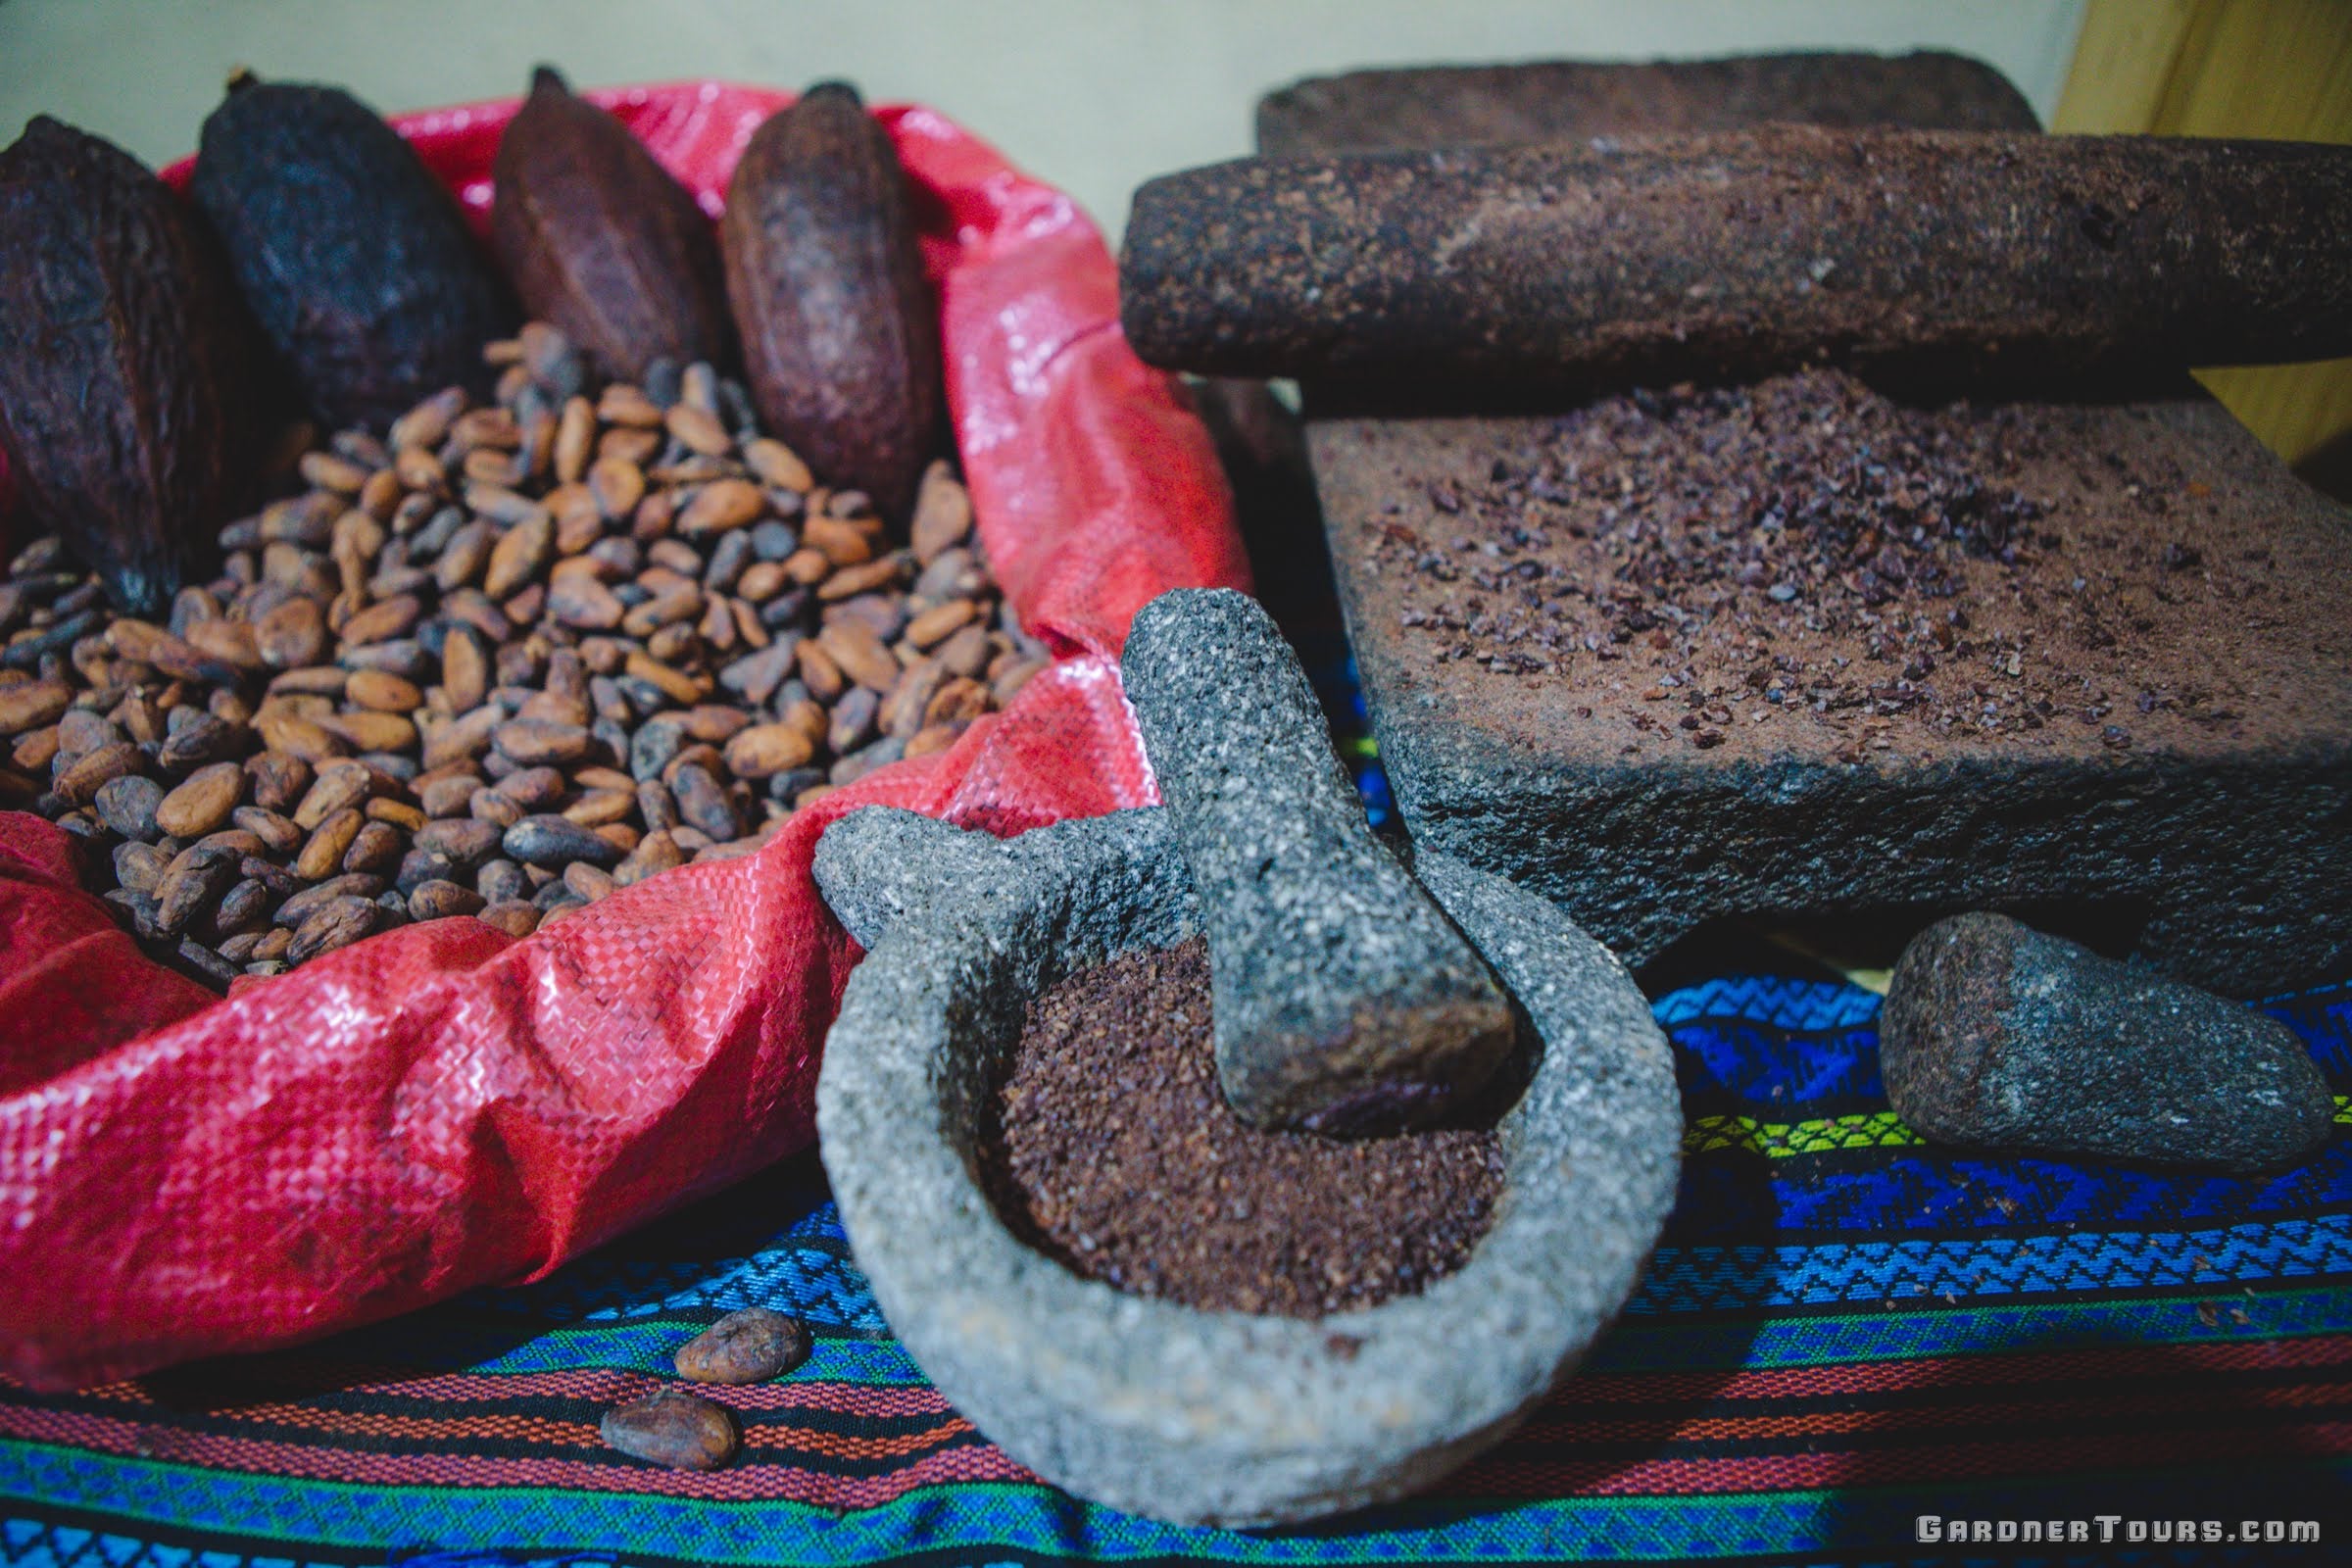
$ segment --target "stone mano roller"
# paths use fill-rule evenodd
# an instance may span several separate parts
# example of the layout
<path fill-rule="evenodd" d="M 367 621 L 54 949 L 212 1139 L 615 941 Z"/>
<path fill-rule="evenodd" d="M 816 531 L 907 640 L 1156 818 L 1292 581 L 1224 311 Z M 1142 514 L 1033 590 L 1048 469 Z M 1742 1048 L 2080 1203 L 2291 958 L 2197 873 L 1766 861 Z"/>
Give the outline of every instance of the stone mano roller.
<path fill-rule="evenodd" d="M 2149 365 L 2217 365 L 2324 358 L 2352 352 L 2352 150 L 2293 143 L 1769 125 L 1743 131 L 1592 139 L 1590 143 L 1236 161 L 1156 178 L 1137 191 L 1122 262 L 1122 327 L 1142 358 L 1156 365 L 1226 375 L 1383 376 L 1509 382 L 1759 373 L 1822 359 L 2054 375 Z"/>
<path fill-rule="evenodd" d="M 1844 52 L 1799 52 L 1630 63 L 1558 60 L 1496 65 L 1390 67 L 1302 79 L 1260 99 L 1255 116 L 1257 151 L 1274 156 L 1550 141 L 1578 141 L 1639 127 L 1652 132 L 1734 130 L 1765 122 L 1852 126 L 1895 124 L 1916 128 L 2035 131 L 2041 127 L 2025 96 L 1993 68 L 1978 60 L 1937 50 L 1896 56 Z"/>
<path fill-rule="evenodd" d="M 1389 1130 L 1441 1116 L 1482 1086 L 1509 1049 L 1513 1027 L 1507 1001 L 1483 963 L 1417 883 L 1370 832 L 1355 792 L 1330 750 L 1326 726 L 1296 657 L 1256 602 L 1232 590 L 1177 590 L 1157 597 L 1136 616 L 1121 663 L 1126 688 L 1180 846 L 1201 897 L 1210 958 L 1216 1069 L 1227 1100 L 1245 1122 L 1343 1134 Z"/>

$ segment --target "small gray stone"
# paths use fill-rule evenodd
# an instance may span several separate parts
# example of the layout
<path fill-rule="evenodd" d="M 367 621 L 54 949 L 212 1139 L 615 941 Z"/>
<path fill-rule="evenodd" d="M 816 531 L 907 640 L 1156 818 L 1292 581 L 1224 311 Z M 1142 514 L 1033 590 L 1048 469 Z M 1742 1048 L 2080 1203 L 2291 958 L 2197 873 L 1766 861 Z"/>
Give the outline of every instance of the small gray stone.
<path fill-rule="evenodd" d="M 1932 1140 L 1990 1151 L 2248 1172 L 2289 1167 L 2315 1155 L 2330 1137 L 2333 1104 L 2325 1081 L 2294 1032 L 2259 1012 L 1990 913 L 1971 913 L 1940 921 L 1912 941 L 1893 972 L 1882 1020 L 1882 1067 L 1889 1100 L 1902 1119 Z"/>
<path fill-rule="evenodd" d="M 1264 611 L 1245 594 L 1215 589 L 1166 592 L 1137 613 L 1122 659 L 1122 676 L 1177 839 L 1203 905 L 1211 972 L 1216 1068 L 1226 1100 L 1245 1122 L 1341 1133 L 1393 1130 L 1437 1118 L 1477 1092 L 1508 1052 L 1513 1032 L 1507 1001 L 1468 944 L 1370 830 L 1357 795 L 1330 748 L 1327 727 L 1297 659 Z"/>
<path fill-rule="evenodd" d="M 1081 1279 L 1011 1235 L 977 1183 L 975 1151 L 998 1061 L 1019 1032 L 1026 1003 L 1061 977 L 1134 948 L 1173 944 L 1200 931 L 1201 910 L 1164 810 L 1128 810 L 996 840 L 900 810 L 868 807 L 834 823 L 817 843 L 814 871 L 829 904 L 870 954 L 853 974 L 825 1049 L 818 1086 L 819 1148 L 855 1252 L 892 1328 L 949 1399 L 1013 1457 L 1060 1487 L 1112 1505 L 1174 1522 L 1237 1526 L 1304 1521 L 1400 1495 L 1433 1482 L 1505 1437 L 1577 1362 L 1629 1296 L 1675 1197 L 1683 1126 L 1670 1053 L 1643 998 L 1616 959 L 1550 904 L 1437 854 L 1419 857 L 1418 874 L 1525 1008 L 1537 1049 L 1526 1087 L 1499 1125 L 1506 1163 L 1494 1225 L 1459 1271 L 1417 1294 L 1315 1321 L 1199 1310 Z"/>

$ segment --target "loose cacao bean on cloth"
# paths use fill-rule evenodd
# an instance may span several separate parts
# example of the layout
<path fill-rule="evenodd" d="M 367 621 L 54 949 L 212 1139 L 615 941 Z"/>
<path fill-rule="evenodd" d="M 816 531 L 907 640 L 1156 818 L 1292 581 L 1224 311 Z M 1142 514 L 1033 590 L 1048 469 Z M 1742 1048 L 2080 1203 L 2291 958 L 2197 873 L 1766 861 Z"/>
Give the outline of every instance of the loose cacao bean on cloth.
<path fill-rule="evenodd" d="M 483 1283 L 538 1277 L 592 1246 L 810 1142 L 817 1051 L 857 951 L 816 899 L 808 862 L 821 828 L 858 804 L 891 803 L 1001 833 L 1155 800 L 1113 664 L 1134 611 L 1169 587 L 1247 584 L 1247 566 L 1209 441 L 1174 380 L 1140 365 L 1117 330 L 1114 268 L 1098 232 L 1063 195 L 1011 170 L 993 150 L 928 110 L 877 109 L 919 194 L 925 266 L 941 299 L 947 398 L 981 534 L 1005 596 L 1057 662 L 946 751 L 884 767 L 804 809 L 759 854 L 679 868 L 616 890 L 520 942 L 475 919 L 431 919 L 323 954 L 296 972 L 238 984 L 226 1001 L 152 962 L 74 880 L 65 835 L 33 814 L 0 811 L 0 1370 L 41 1390 L 97 1384 L 198 1355 L 281 1345 L 385 1317 Z M 714 83 L 592 92 L 708 205 L 722 191 L 744 140 L 786 95 Z M 481 226 L 509 101 L 416 114 L 395 122 Z"/>

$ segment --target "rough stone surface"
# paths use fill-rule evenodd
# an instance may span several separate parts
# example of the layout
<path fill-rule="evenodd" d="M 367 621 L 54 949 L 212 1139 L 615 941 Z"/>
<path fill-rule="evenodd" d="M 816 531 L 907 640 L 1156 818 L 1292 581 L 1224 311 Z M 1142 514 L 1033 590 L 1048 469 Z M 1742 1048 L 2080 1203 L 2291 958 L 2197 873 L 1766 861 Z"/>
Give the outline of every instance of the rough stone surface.
<path fill-rule="evenodd" d="M 1933 1140 L 1991 1151 L 2248 1172 L 2285 1168 L 2314 1156 L 2330 1138 L 2333 1105 L 2325 1080 L 2292 1030 L 2248 1007 L 2104 957 L 1998 915 L 1977 913 L 1941 920 L 1911 942 L 1893 974 L 1882 1020 L 1881 1062 L 1890 1102 L 1905 1121 Z"/>
<path fill-rule="evenodd" d="M 2134 955 L 2180 979 L 2238 997 L 2322 983 L 2352 959 L 2352 661 L 2341 607 L 2352 594 L 2352 534 L 2343 512 L 2306 489 L 2222 408 L 2200 394 L 2158 391 L 2139 404 L 2023 405 L 2046 453 L 2002 481 L 2066 506 L 2044 524 L 2082 564 L 2048 586 L 2071 593 L 2180 543 L 2185 569 L 2165 589 L 2074 602 L 2053 592 L 2042 604 L 2102 611 L 2113 627 L 2037 625 L 2100 666 L 2076 707 L 2033 734 L 1951 739 L 1920 731 L 1907 711 L 1886 715 L 1872 738 L 1744 717 L 1710 751 L 1636 729 L 1663 666 L 1645 636 L 1535 674 L 1434 659 L 1408 575 L 1384 556 L 1399 536 L 1419 537 L 1475 572 L 1516 563 L 1473 561 L 1482 542 L 1501 548 L 1510 529 L 1579 521 L 1539 503 L 1490 510 L 1478 493 L 1548 437 L 1554 418 L 1312 418 L 1308 440 L 1342 600 L 1384 762 L 1414 839 L 1513 877 L 1551 898 L 1637 966 L 1709 919 L 2070 906 L 2140 927 Z M 1851 85 L 1884 123 L 1951 124 L 1948 91 L 1883 91 L 1875 66 L 1827 61 L 1809 96 L 1748 99 L 1744 123 L 1803 112 Z M 1618 106 L 1580 134 L 1677 127 L 1670 98 L 1605 88 L 1622 68 L 1589 67 L 1593 104 Z M 1428 141 L 1475 128 L 1475 112 L 1442 95 L 1429 100 Z M 1461 612 L 1509 608 L 1474 578 L 1461 585 Z M 2192 722 L 2180 693 L 2208 692 L 2212 722 Z M 1857 662 L 1855 669 L 1899 680 L 1901 668 Z"/>
<path fill-rule="evenodd" d="M 2352 530 L 2342 510 L 2306 488 L 2221 407 L 2197 393 L 2164 403 L 2013 405 L 2019 437 L 1985 478 L 2041 503 L 2029 561 L 1960 560 L 1951 596 L 1907 595 L 1872 612 L 1884 618 L 1967 616 L 1968 625 L 1930 672 L 1872 655 L 1868 628 L 1814 630 L 1756 589 L 1744 612 L 1677 623 L 1678 597 L 1640 597 L 1651 624 L 1621 642 L 1500 651 L 1540 655 L 1533 669 L 1454 656 L 1443 622 L 1524 613 L 1515 570 L 1529 558 L 1584 582 L 1611 499 L 1552 502 L 1493 487 L 1494 464 L 1525 470 L 1550 439 L 1554 419 L 1319 419 L 1308 430 L 1340 594 L 1384 765 L 1414 839 L 1509 875 L 1554 899 L 1636 966 L 1707 919 L 2066 905 L 2138 926 L 2135 954 L 2186 982 L 2239 997 L 2325 982 L 2352 959 Z M 1843 657 L 1843 674 L 1879 693 L 1860 706 L 1816 713 L 1797 678 L 1775 704 L 1747 676 L 1774 672 L 1734 646 L 1760 626 L 1775 636 L 1767 651 L 1809 665 Z M 2032 728 L 1978 726 L 1968 712 L 2064 668 Z M 1413 569 L 1397 539 L 1421 539 L 1461 580 L 1444 583 Z M 1633 452 L 1620 472 L 1637 490 L 1671 482 Z M 1567 553 L 1513 548 L 1511 530 L 1544 531 Z M 1678 729 L 1678 715 L 1712 710 L 1703 731 Z"/>
<path fill-rule="evenodd" d="M 2352 225 L 2352 152 L 2304 142 L 1782 126 L 1503 147 L 1234 161 L 1154 177 L 1136 192 L 1121 258 L 1121 323 L 1147 363 L 1201 373 L 1522 383 L 1756 374 L 1826 362 L 2050 376 L 2095 370 L 2321 359 L 2352 351 L 2352 263 L 2338 241 Z"/>
<path fill-rule="evenodd" d="M 1482 144 L 1583 140 L 1639 122 L 1655 131 L 1729 130 L 1771 120 L 1839 126 L 1893 124 L 1965 130 L 2035 130 L 2039 125 L 2025 96 L 1988 65 L 1960 55 L 1924 51 L 1896 57 L 1844 53 L 1796 53 L 1631 64 L 1560 61 L 1500 65 L 1373 69 L 1299 81 L 1261 98 L 1256 113 L 1257 148 L 1267 155 L 1408 149 Z"/>
<path fill-rule="evenodd" d="M 1211 963 L 1216 1067 L 1225 1097 L 1242 1120 L 1259 1127 L 1298 1126 L 1334 1133 L 1385 1130 L 1431 1121 L 1479 1090 L 1508 1051 L 1513 1033 L 1508 1004 L 1484 965 L 1412 878 L 1371 832 L 1356 793 L 1331 751 L 1327 727 L 1295 654 L 1255 601 L 1228 589 L 1166 592 L 1137 613 L 1122 658 L 1122 676 L 1178 842 L 1202 902 Z"/>
<path fill-rule="evenodd" d="M 1518 1000 L 1540 1044 L 1527 1088 L 1500 1125 L 1507 1166 L 1494 1225 L 1461 1270 L 1420 1295 L 1313 1321 L 1195 1310 L 1079 1279 L 1011 1236 L 976 1181 L 974 1146 L 984 1102 L 1031 997 L 1067 973 L 1132 948 L 1165 946 L 1200 930 L 1200 910 L 1164 812 L 1144 809 L 1041 829 L 999 846 L 909 814 L 872 807 L 837 822 L 818 844 L 818 884 L 871 953 L 851 978 L 818 1083 L 819 1145 L 854 1249 L 892 1328 L 951 1400 L 1012 1455 L 1060 1487 L 1122 1508 L 1176 1522 L 1245 1525 L 1298 1521 L 1399 1495 L 1435 1480 L 1504 1436 L 1574 1363 L 1622 1306 L 1674 1200 L 1682 1124 L 1669 1052 L 1643 999 L 1616 960 L 1548 903 L 1439 854 L 1418 858 L 1422 880 Z M 931 897 L 916 895 L 903 869 L 910 850 L 938 875 Z M 891 891 L 861 899 L 869 870 Z"/>

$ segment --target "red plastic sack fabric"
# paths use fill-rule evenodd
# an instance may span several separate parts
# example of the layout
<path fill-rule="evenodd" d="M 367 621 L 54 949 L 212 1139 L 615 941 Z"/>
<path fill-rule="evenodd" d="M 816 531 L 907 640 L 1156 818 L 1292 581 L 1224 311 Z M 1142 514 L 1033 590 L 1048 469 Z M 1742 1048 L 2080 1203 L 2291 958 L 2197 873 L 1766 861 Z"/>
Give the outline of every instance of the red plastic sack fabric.
<path fill-rule="evenodd" d="M 1169 586 L 1248 583 L 1214 451 L 1179 386 L 1135 360 L 1116 328 L 1115 270 L 1098 232 L 1075 206 L 932 112 L 879 110 L 920 193 L 926 262 L 940 292 L 949 403 L 986 548 L 1017 611 L 1059 656 L 1000 717 L 980 721 L 949 752 L 889 767 L 803 812 L 758 856 L 685 868 L 624 890 L 519 943 L 467 918 L 405 927 L 220 999 L 146 960 L 73 877 L 63 835 L 38 817 L 0 812 L 0 1370 L 41 1389 L 88 1386 L 206 1353 L 271 1347 L 398 1313 L 476 1285 L 533 1277 L 630 1227 L 811 1142 L 817 1053 L 857 952 L 818 900 L 808 869 L 821 828 L 859 804 L 890 803 L 1004 833 L 1156 799 L 1112 663 L 1134 611 Z M 788 95 L 711 82 L 597 92 L 714 212 L 743 143 Z M 508 102 L 412 115 L 395 122 L 481 220 Z"/>

